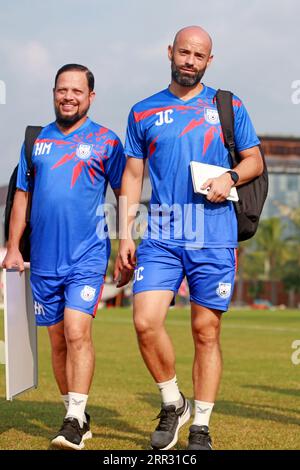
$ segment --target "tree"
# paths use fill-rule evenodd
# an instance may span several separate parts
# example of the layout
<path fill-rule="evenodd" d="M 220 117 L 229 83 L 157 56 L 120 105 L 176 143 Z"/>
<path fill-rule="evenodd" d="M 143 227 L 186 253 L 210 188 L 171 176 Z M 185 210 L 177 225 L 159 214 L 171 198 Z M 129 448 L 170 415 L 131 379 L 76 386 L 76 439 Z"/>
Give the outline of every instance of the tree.
<path fill-rule="evenodd" d="M 247 262 L 248 265 L 249 263 L 248 272 L 254 267 L 256 271 L 261 273 L 261 277 L 271 282 L 271 301 L 275 306 L 277 303 L 277 294 L 276 283 L 282 279 L 284 265 L 290 258 L 289 248 L 287 242 L 284 240 L 283 235 L 285 227 L 280 218 L 274 217 L 272 218 L 261 221 L 256 235 L 253 241 L 253 251 L 250 252 Z M 263 276 L 261 271 L 263 268 Z"/>

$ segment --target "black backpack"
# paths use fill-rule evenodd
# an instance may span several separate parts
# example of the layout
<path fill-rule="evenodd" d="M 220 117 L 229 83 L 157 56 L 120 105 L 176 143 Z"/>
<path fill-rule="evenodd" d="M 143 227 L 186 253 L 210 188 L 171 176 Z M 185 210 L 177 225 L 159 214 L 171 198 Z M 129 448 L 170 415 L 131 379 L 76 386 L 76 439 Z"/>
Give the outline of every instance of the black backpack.
<path fill-rule="evenodd" d="M 38 136 L 43 128 L 39 126 L 27 126 L 25 133 L 25 152 L 28 170 L 26 175 L 31 184 L 33 184 L 33 176 L 32 153 L 35 142 Z M 5 236 L 5 240 L 8 241 L 9 235 L 9 231 L 10 219 L 16 188 L 18 168 L 18 164 L 12 174 L 9 182 L 5 210 L 5 221 L 4 226 Z M 22 254 L 24 261 L 29 261 L 30 257 L 30 221 L 31 201 L 31 197 L 30 195 L 26 216 L 26 224 L 27 224 L 20 242 L 20 246 L 19 248 Z"/>
<path fill-rule="evenodd" d="M 268 192 L 268 175 L 267 168 L 263 151 L 259 144 L 260 151 L 263 161 L 264 169 L 262 174 L 254 179 L 236 188 L 239 196 L 239 201 L 232 203 L 234 204 L 238 225 L 238 241 L 244 241 L 254 236 L 258 227 L 259 220 Z M 230 154 L 232 161 L 232 167 L 235 167 L 241 160 L 238 153 L 235 148 L 234 131 L 234 114 L 232 100 L 233 95 L 230 91 L 218 90 L 216 96 L 217 107 L 224 138 L 224 143 Z"/>

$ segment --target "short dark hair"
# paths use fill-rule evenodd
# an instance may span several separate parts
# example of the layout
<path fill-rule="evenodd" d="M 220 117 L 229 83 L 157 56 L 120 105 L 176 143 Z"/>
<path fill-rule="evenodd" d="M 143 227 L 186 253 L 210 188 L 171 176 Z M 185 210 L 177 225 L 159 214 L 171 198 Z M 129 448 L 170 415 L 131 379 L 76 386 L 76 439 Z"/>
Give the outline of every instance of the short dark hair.
<path fill-rule="evenodd" d="M 63 73 L 69 71 L 78 71 L 85 72 L 88 84 L 89 90 L 93 92 L 94 88 L 95 81 L 93 73 L 86 67 L 82 65 L 78 64 L 66 64 L 59 69 L 56 74 L 55 81 L 55 86 L 56 88 L 57 81 L 59 76 Z"/>

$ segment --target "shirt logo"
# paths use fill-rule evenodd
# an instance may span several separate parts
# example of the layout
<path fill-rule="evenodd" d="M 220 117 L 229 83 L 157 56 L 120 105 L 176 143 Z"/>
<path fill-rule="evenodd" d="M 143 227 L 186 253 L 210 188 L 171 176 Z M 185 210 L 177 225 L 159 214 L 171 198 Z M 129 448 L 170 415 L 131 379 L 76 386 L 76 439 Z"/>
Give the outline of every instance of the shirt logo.
<path fill-rule="evenodd" d="M 82 290 L 81 289 L 80 295 L 83 300 L 87 302 L 91 302 L 95 297 L 95 295 L 96 289 L 86 285 Z"/>
<path fill-rule="evenodd" d="M 205 108 L 204 113 L 204 117 L 207 123 L 215 125 L 220 123 L 219 115 L 217 111 L 217 110 L 209 108 Z"/>
<path fill-rule="evenodd" d="M 93 145 L 91 144 L 85 144 L 81 143 L 80 145 L 79 143 L 76 149 L 76 156 L 81 159 L 84 160 L 88 159 L 91 155 L 93 147 Z"/>
<path fill-rule="evenodd" d="M 226 298 L 230 297 L 231 291 L 231 283 L 219 283 L 219 285 L 217 289 L 216 290 L 217 295 L 222 298 Z"/>

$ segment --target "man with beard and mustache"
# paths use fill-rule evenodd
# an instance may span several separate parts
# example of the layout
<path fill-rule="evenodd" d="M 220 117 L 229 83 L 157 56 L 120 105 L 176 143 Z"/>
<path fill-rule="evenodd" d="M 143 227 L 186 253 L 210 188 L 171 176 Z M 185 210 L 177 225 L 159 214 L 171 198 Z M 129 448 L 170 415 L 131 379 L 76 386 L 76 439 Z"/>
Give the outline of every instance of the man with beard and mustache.
<path fill-rule="evenodd" d="M 110 252 L 110 242 L 108 238 L 103 207 L 108 182 L 119 199 L 121 180 L 126 161 L 121 141 L 112 131 L 90 120 L 87 115 L 89 108 L 95 97 L 93 74 L 84 66 L 76 64 L 67 64 L 57 71 L 53 93 L 56 121 L 44 127 L 34 145 L 32 156 L 34 172 L 32 196 L 31 224 L 31 282 L 37 325 L 47 326 L 51 344 L 53 372 L 67 411 L 62 427 L 51 443 L 52 448 L 83 449 L 85 440 L 92 437 L 90 429 L 90 418 L 85 409 L 94 370 L 95 358 L 91 333 L 92 320 L 95 315 L 102 290 Z M 23 144 L 19 165 L 16 192 L 12 211 L 7 254 L 3 262 L 3 268 L 18 267 L 20 271 L 24 271 L 24 262 L 18 246 L 25 227 L 27 202 L 31 187 L 27 175 L 28 171 Z"/>
<path fill-rule="evenodd" d="M 159 415 L 159 423 L 151 437 L 151 446 L 155 449 L 169 449 L 176 444 L 180 427 L 188 421 L 191 415 L 191 405 L 179 390 L 176 377 L 174 348 L 164 325 L 168 309 L 185 275 L 189 284 L 191 308 L 191 325 L 195 351 L 193 367 L 193 382 L 195 406 L 194 422 L 190 428 L 188 450 L 210 450 L 212 446 L 209 430 L 209 421 L 216 397 L 221 375 L 222 362 L 219 338 L 222 313 L 227 311 L 233 290 L 236 265 L 235 252 L 237 245 L 237 222 L 233 205 L 226 199 L 232 186 L 242 184 L 253 179 L 263 172 L 263 162 L 258 146 L 259 142 L 249 117 L 241 101 L 235 95 L 233 99 L 235 119 L 235 143 L 243 161 L 231 172 L 230 156 L 223 143 L 220 123 L 215 100 L 216 91 L 200 82 L 212 59 L 212 42 L 208 33 L 198 26 L 191 26 L 181 30 L 176 34 L 173 45 L 168 47 L 168 57 L 171 62 L 172 80 L 168 88 L 136 104 L 132 109 L 129 116 L 125 149 L 128 158 L 122 181 L 121 196 L 126 196 L 128 209 L 121 214 L 121 241 L 115 269 L 115 277 L 129 269 L 135 269 L 134 286 L 134 322 L 140 350 L 146 365 L 160 390 L 162 405 Z M 144 168 L 147 157 L 152 188 L 152 196 L 148 219 L 148 228 L 137 251 L 130 231 L 134 218 L 133 204 L 137 205 L 140 199 Z M 194 193 L 190 169 L 191 160 L 226 167 L 229 171 L 221 176 L 207 180 L 202 188 L 210 188 L 207 197 Z"/>

